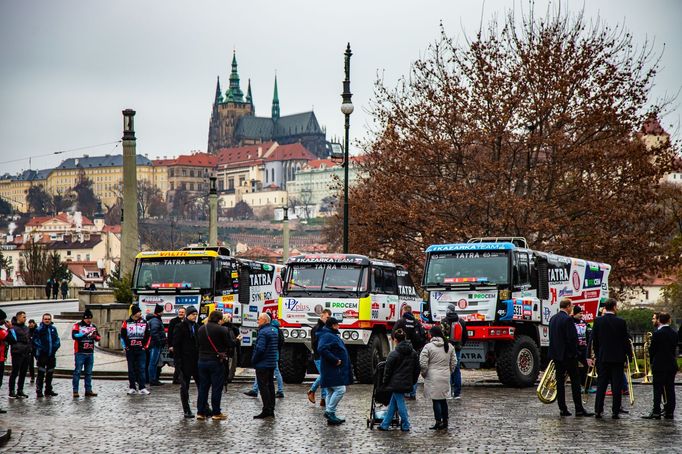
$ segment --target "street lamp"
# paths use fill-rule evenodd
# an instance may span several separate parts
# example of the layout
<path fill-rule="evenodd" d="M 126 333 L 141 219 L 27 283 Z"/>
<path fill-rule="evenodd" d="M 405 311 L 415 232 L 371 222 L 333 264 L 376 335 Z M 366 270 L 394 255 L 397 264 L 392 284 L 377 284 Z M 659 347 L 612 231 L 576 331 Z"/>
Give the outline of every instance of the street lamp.
<path fill-rule="evenodd" d="M 345 73 L 345 78 L 343 82 L 343 88 L 341 110 L 345 117 L 345 132 L 344 167 L 344 213 L 343 236 L 343 253 L 349 253 L 349 215 L 348 192 L 349 166 L 349 120 L 354 108 L 351 101 L 352 95 L 350 91 L 350 59 L 352 54 L 349 42 L 345 52 L 345 61 L 344 65 Z"/>

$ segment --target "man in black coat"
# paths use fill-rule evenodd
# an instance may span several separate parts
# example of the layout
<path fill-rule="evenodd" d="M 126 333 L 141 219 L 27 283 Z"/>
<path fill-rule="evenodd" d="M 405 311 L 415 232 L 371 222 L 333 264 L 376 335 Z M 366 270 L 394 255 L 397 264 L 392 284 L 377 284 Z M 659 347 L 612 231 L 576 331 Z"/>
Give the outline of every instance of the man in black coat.
<path fill-rule="evenodd" d="M 598 379 L 598 385 L 595 402 L 595 412 L 597 418 L 601 418 L 604 407 L 604 400 L 607 388 L 610 381 L 613 396 L 612 407 L 612 419 L 618 419 L 621 407 L 624 367 L 632 353 L 629 336 L 626 323 L 623 319 L 616 316 L 617 310 L 617 301 L 610 297 L 605 303 L 603 316 L 599 317 L 595 320 L 592 332 L 593 345 L 597 361 Z"/>
<path fill-rule="evenodd" d="M 576 413 L 576 417 L 594 415 L 585 410 L 582 404 L 580 377 L 578 369 L 578 337 L 574 322 L 571 316 L 572 310 L 572 303 L 570 299 L 564 297 L 560 302 L 560 310 L 550 319 L 549 330 L 549 355 L 555 364 L 557 392 L 557 400 L 561 416 L 571 416 L 566 405 L 564 386 L 566 373 L 570 376 L 572 393 Z"/>
<path fill-rule="evenodd" d="M 648 415 L 642 417 L 645 419 L 660 419 L 661 415 L 661 397 L 665 392 L 666 402 L 664 406 L 666 419 L 673 419 L 675 407 L 675 377 L 678 369 L 676 358 L 678 335 L 676 331 L 670 327 L 671 315 L 662 311 L 658 316 L 659 327 L 652 335 L 651 342 L 649 349 L 649 353 L 651 360 L 651 368 L 653 376 L 653 388 L 654 392 L 653 397 L 653 411 Z"/>
<path fill-rule="evenodd" d="M 411 305 L 404 305 L 401 310 L 401 317 L 395 324 L 393 328 L 393 333 L 400 329 L 401 329 L 405 332 L 407 341 L 410 342 L 418 355 L 426 343 L 426 333 L 420 321 L 413 315 Z M 416 383 L 409 394 L 408 392 L 407 398 L 412 400 L 416 399 Z"/>
<path fill-rule="evenodd" d="M 180 307 L 177 312 L 177 316 L 170 320 L 168 325 L 167 334 L 167 343 L 169 348 L 170 356 L 174 358 L 173 335 L 175 329 L 179 324 L 183 322 L 186 314 L 186 311 L 184 307 Z M 173 378 L 173 384 L 181 384 L 179 373 L 180 375 L 180 370 L 177 366 L 174 361 L 175 368 Z"/>
<path fill-rule="evenodd" d="M 180 396 L 185 418 L 193 418 L 189 402 L 189 388 L 193 377 L 198 390 L 199 386 L 198 369 L 198 359 L 199 355 L 198 350 L 197 335 L 199 327 L 196 321 L 198 314 L 197 310 L 194 306 L 190 306 L 185 309 L 186 314 L 183 321 L 175 326 L 172 338 L 175 366 L 180 372 L 179 378 L 181 379 Z"/>

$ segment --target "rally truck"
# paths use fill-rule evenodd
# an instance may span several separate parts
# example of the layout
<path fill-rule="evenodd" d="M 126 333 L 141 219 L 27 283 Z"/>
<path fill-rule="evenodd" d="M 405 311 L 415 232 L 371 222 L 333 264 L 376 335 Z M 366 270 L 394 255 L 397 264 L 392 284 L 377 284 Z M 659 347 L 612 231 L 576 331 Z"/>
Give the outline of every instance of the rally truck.
<path fill-rule="evenodd" d="M 193 305 L 199 310 L 199 322 L 203 322 L 212 310 L 220 310 L 233 316 L 233 324 L 238 327 L 242 336 L 241 352 L 236 351 L 230 363 L 228 380 L 233 378 L 237 365 L 248 367 L 257 331 L 257 319 L 259 314 L 266 310 L 276 311 L 278 291 L 282 286 L 280 272 L 283 266 L 236 258 L 230 255 L 229 249 L 222 247 L 190 247 L 175 251 L 152 251 L 139 253 L 136 258 L 132 287 L 135 301 L 145 314 L 152 314 L 157 303 L 165 307 L 161 318 L 165 325 L 176 316 L 179 308 Z M 166 350 L 162 355 L 162 363 L 172 363 Z"/>
<path fill-rule="evenodd" d="M 422 300 L 417 294 L 408 272 L 401 266 L 387 261 L 371 259 L 365 256 L 348 254 L 315 254 L 291 257 L 286 264 L 283 293 L 279 300 L 277 316 L 281 324 L 285 340 L 281 356 L 280 369 L 284 380 L 288 383 L 302 383 L 308 368 L 311 350 L 310 335 L 312 327 L 316 324 L 323 309 L 330 309 L 333 317 L 340 321 L 340 334 L 349 351 L 356 379 L 362 383 L 370 383 L 377 364 L 385 358 L 390 350 L 389 338 L 393 325 L 399 318 L 403 305 L 410 304 L 418 314 Z"/>
<path fill-rule="evenodd" d="M 517 387 L 533 386 L 538 376 L 541 365 L 546 359 L 549 342 L 549 320 L 558 311 L 560 298 L 567 297 L 583 309 L 587 323 L 595 318 L 601 298 L 607 298 L 609 293 L 608 279 L 611 267 L 607 264 L 531 250 L 524 238 L 475 238 L 466 243 L 432 245 L 427 248 L 423 283 L 434 322 L 444 318 L 448 305 L 453 304 L 460 318 L 466 321 L 469 340 L 462 351 L 461 363 L 466 367 L 495 366 L 500 381 L 505 385 Z"/>

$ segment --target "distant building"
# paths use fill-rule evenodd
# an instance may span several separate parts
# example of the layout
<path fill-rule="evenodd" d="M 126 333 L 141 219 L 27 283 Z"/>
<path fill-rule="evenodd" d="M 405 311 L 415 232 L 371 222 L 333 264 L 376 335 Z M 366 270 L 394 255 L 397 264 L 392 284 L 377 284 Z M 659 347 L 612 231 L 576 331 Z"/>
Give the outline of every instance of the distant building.
<path fill-rule="evenodd" d="M 154 160 L 153 164 L 155 168 L 162 168 L 166 169 L 167 190 L 164 194 L 168 203 L 171 204 L 177 192 L 181 190 L 186 191 L 192 195 L 204 195 L 208 193 L 209 187 L 209 177 L 215 168 L 218 160 L 216 156 L 200 152 L 195 152 L 188 155 L 183 155 L 170 159 L 162 159 Z"/>
<path fill-rule="evenodd" d="M 24 213 L 28 212 L 29 208 L 26 199 L 27 193 L 31 186 L 36 185 L 46 185 L 48 176 L 53 169 L 45 169 L 43 170 L 27 170 L 18 175 L 14 176 L 7 174 L 0 177 L 0 198 L 4 199 L 12 205 L 13 209 L 19 212 Z"/>
<path fill-rule="evenodd" d="M 217 154 L 221 149 L 265 143 L 275 141 L 282 145 L 287 144 L 300 143 L 318 157 L 327 157 L 329 148 L 325 130 L 320 126 L 313 111 L 281 116 L 277 80 L 275 76 L 273 99 L 271 109 L 271 117 L 257 117 L 249 79 L 246 98 L 241 90 L 236 58 L 236 54 L 233 55 L 228 89 L 223 96 L 218 78 L 212 109 L 208 137 L 208 153 Z"/>

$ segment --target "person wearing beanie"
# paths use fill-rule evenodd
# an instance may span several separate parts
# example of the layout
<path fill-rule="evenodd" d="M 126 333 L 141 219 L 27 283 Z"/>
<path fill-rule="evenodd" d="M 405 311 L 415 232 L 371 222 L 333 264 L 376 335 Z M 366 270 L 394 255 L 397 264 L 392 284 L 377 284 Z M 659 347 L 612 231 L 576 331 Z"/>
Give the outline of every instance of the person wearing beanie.
<path fill-rule="evenodd" d="M 72 377 L 72 390 L 74 399 L 80 397 L 79 392 L 79 387 L 81 372 L 83 369 L 84 373 L 85 397 L 96 397 L 97 395 L 92 388 L 92 376 L 94 364 L 94 355 L 95 343 L 101 339 L 96 326 L 92 321 L 93 317 L 92 311 L 87 307 L 83 314 L 82 320 L 72 326 L 71 336 L 74 341 L 74 353 L 75 365 Z"/>
<path fill-rule="evenodd" d="M 200 383 L 198 372 L 198 359 L 199 357 L 197 336 L 199 328 L 197 324 L 198 310 L 193 306 L 189 306 L 185 309 L 185 315 L 182 321 L 175 328 L 172 338 L 173 344 L 173 353 L 176 370 L 180 371 L 179 376 L 180 382 L 180 394 L 181 402 L 185 418 L 194 418 L 195 416 L 191 410 L 189 399 L 189 388 L 193 377 L 198 391 Z"/>
<path fill-rule="evenodd" d="M 581 306 L 575 305 L 572 311 L 572 316 L 578 336 L 577 359 L 582 366 L 578 368 L 581 386 L 585 385 L 588 369 L 588 336 L 591 335 L 591 330 L 584 319 L 584 313 Z"/>
<path fill-rule="evenodd" d="M 131 310 L 131 316 L 121 325 L 120 338 L 121 344 L 126 353 L 126 357 L 128 365 L 128 372 L 129 386 L 128 395 L 139 394 L 146 395 L 150 394 L 145 383 L 145 373 L 146 351 L 149 347 L 151 339 L 149 326 L 142 316 L 140 307 L 137 305 L 132 305 Z"/>
<path fill-rule="evenodd" d="M 353 379 L 349 353 L 342 340 L 339 331 L 339 321 L 333 317 L 328 317 L 324 327 L 319 331 L 318 350 L 321 360 L 321 386 L 327 389 L 327 400 L 324 415 L 329 425 L 340 425 L 346 420 L 336 414 L 337 407 L 346 392 L 346 387 L 352 383 Z"/>
<path fill-rule="evenodd" d="M 449 418 L 447 400 L 451 393 L 450 386 L 450 378 L 457 365 L 457 359 L 454 348 L 445 340 L 441 327 L 433 326 L 430 330 L 431 340 L 422 350 L 419 359 L 421 374 L 424 378 L 424 393 L 426 398 L 432 400 L 434 415 L 436 422 L 430 429 L 434 430 L 447 429 Z"/>
<path fill-rule="evenodd" d="M 186 314 L 186 309 L 183 307 L 179 307 L 177 310 L 177 316 L 171 319 L 168 324 L 167 333 L 167 344 L 169 349 L 169 353 L 172 358 L 174 358 L 174 354 L 173 339 L 175 329 L 178 325 L 182 323 L 185 318 Z M 181 384 L 180 375 L 180 369 L 176 366 L 174 360 L 174 365 L 173 384 Z"/>
<path fill-rule="evenodd" d="M 159 379 L 159 367 L 158 367 L 161 351 L 166 343 L 167 342 L 162 317 L 164 310 L 163 306 L 160 304 L 156 304 L 153 315 L 148 321 L 151 339 L 149 351 L 149 362 L 147 368 L 147 375 L 149 382 L 152 386 L 159 386 L 164 384 Z"/>
<path fill-rule="evenodd" d="M 23 391 L 26 373 L 27 373 L 31 351 L 30 334 L 28 326 L 26 324 L 26 314 L 23 310 L 16 313 L 12 323 L 11 334 L 16 341 L 12 345 L 11 349 L 12 363 L 12 368 L 9 380 L 9 398 L 26 398 L 28 397 Z"/>
<path fill-rule="evenodd" d="M 12 326 L 11 323 L 7 320 L 7 316 L 5 312 L 0 308 L 0 387 L 2 387 L 6 357 L 7 357 L 8 343 L 14 339 L 10 333 L 9 329 L 10 330 Z M 0 408 L 0 414 L 6 413 L 6 411 Z"/>
<path fill-rule="evenodd" d="M 410 305 L 404 305 L 401 309 L 401 318 L 394 324 L 393 331 L 401 329 L 406 333 L 407 339 L 418 354 L 426 343 L 426 334 L 422 324 L 414 315 Z M 412 400 L 416 399 L 417 384 L 415 384 L 413 388 L 406 396 L 407 398 Z"/>

